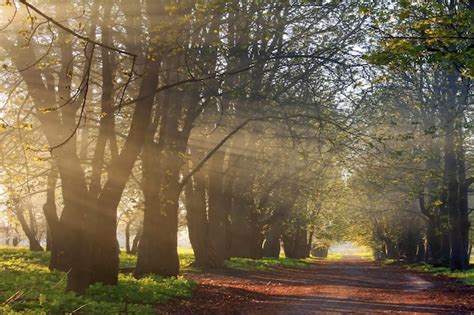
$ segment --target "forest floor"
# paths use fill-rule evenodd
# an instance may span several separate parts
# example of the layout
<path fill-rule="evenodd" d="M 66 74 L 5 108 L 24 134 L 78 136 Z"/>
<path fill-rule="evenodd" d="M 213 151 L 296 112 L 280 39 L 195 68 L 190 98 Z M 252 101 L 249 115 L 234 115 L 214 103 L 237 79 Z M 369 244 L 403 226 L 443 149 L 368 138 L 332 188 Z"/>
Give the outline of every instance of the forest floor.
<path fill-rule="evenodd" d="M 278 266 L 266 271 L 238 270 L 228 268 L 210 272 L 202 271 L 189 271 L 184 276 L 199 283 L 191 299 L 175 299 L 157 307 L 158 312 L 168 314 L 301 314 L 378 313 L 441 314 L 468 314 L 474 312 L 474 288 L 448 277 L 417 272 L 364 260 L 358 257 L 345 257 L 337 261 L 316 261 L 303 268 L 291 268 Z"/>

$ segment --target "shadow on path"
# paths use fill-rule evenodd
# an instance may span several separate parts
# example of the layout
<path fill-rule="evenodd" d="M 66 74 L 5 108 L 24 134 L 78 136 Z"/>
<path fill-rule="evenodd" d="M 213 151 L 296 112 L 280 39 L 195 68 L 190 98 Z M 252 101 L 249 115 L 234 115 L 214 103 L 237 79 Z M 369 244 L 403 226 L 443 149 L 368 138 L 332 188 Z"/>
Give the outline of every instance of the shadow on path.
<path fill-rule="evenodd" d="M 276 268 L 268 272 L 225 269 L 209 272 L 194 272 L 186 275 L 199 283 L 194 295 L 190 300 L 172 302 L 160 307 L 159 311 L 166 313 L 193 314 L 314 314 L 327 313 L 331 314 L 348 313 L 370 313 L 447 314 L 468 314 L 474 311 L 474 289 L 456 283 L 451 279 L 422 274 L 391 267 L 381 266 L 376 263 L 353 259 L 338 261 L 318 261 L 305 268 Z"/>

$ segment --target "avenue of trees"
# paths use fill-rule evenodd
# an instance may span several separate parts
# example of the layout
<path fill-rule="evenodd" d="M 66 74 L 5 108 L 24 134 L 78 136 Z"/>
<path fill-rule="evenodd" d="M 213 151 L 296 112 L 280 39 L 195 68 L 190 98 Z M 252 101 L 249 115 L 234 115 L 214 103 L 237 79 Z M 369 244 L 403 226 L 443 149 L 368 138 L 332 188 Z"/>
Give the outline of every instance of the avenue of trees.
<path fill-rule="evenodd" d="M 30 249 L 51 251 L 50 269 L 67 271 L 67 289 L 80 293 L 93 283 L 117 284 L 119 271 L 120 238 L 126 251 L 137 256 L 134 277 L 148 275 L 175 276 L 179 275 L 178 234 L 187 230 L 198 268 L 219 268 L 230 257 L 280 257 L 280 247 L 289 258 L 303 258 L 325 252 L 332 240 L 354 240 L 371 248 L 378 259 L 391 258 L 428 262 L 466 271 L 472 246 L 469 193 L 472 182 L 472 79 L 474 75 L 474 0 L 418 1 L 306 1 L 72 0 L 9 0 L 1 2 L 0 49 L 0 162 L 2 231 L 8 245 L 17 245 L 21 238 L 29 241 Z"/>
<path fill-rule="evenodd" d="M 375 26 L 383 33 L 382 47 L 378 49 L 367 59 L 382 66 L 377 92 L 372 96 L 376 106 L 372 113 L 381 124 L 372 124 L 369 131 L 379 144 L 373 146 L 374 156 L 358 164 L 353 183 L 361 195 L 378 210 L 387 213 L 380 217 L 369 216 L 372 238 L 377 253 L 382 257 L 398 258 L 402 256 L 410 260 L 423 260 L 461 270 L 468 269 L 472 243 L 469 236 L 471 227 L 469 217 L 473 210 L 469 206 L 469 191 L 474 179 L 471 174 L 472 147 L 471 118 L 474 39 L 473 40 L 474 1 L 435 1 L 422 5 L 412 5 L 408 2 L 402 2 L 395 12 L 394 26 Z M 385 21 L 386 17 L 381 15 L 378 20 Z"/>

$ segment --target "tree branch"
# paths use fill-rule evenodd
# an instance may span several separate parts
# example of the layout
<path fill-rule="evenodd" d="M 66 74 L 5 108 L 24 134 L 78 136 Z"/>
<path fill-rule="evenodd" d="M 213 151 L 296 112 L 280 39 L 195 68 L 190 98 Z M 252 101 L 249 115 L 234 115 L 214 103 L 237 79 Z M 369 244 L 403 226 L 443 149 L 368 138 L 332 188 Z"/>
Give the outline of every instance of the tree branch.
<path fill-rule="evenodd" d="M 136 58 L 136 54 L 129 52 L 128 51 L 111 46 L 94 40 L 86 36 L 82 35 L 67 27 L 50 17 L 40 10 L 25 0 L 19 0 L 19 2 L 23 4 L 28 8 L 32 10 L 45 19 L 49 22 L 53 24 L 78 38 L 91 43 L 95 45 L 109 49 L 116 52 L 130 56 Z"/>

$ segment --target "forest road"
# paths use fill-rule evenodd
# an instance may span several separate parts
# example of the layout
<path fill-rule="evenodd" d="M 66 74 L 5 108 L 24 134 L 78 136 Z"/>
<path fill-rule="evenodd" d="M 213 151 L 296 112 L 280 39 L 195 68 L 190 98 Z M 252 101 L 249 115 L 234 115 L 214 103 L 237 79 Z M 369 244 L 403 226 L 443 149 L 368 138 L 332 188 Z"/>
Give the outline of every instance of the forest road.
<path fill-rule="evenodd" d="M 355 314 L 399 313 L 404 314 L 474 314 L 474 288 L 458 283 L 451 279 L 413 272 L 362 260 L 355 257 L 347 257 L 339 261 L 319 261 L 311 264 L 310 268 L 277 268 L 270 271 L 242 271 L 225 269 L 211 272 L 193 272 L 186 275 L 199 283 L 192 298 L 188 300 L 175 300 L 159 307 L 158 313 L 177 314 Z"/>

